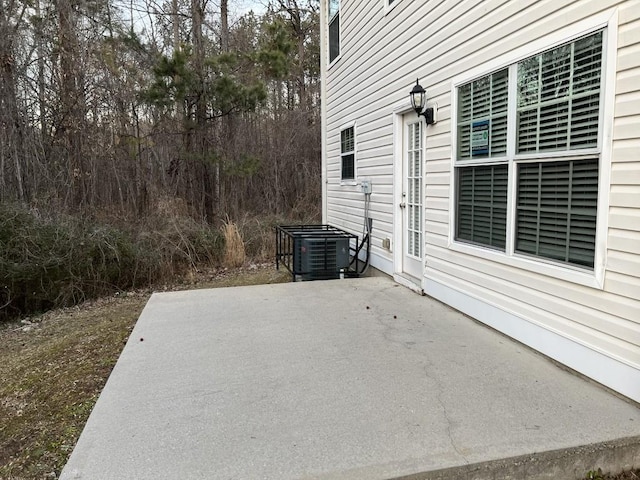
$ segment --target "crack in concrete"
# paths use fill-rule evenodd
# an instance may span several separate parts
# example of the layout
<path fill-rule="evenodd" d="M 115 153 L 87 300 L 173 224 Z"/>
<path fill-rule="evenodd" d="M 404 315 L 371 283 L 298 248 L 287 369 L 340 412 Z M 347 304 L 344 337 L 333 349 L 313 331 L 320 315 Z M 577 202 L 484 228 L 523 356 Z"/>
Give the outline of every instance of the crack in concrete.
<path fill-rule="evenodd" d="M 440 382 L 436 378 L 432 376 L 428 373 L 428 369 L 431 365 L 429 362 L 424 368 L 425 377 L 435 383 L 437 389 L 436 394 L 436 398 L 441 408 L 448 426 L 446 428 L 448 437 L 451 445 L 455 451 L 464 461 L 466 465 L 469 465 L 469 462 L 466 457 L 461 451 L 456 444 L 453 438 L 452 431 L 452 423 L 448 411 L 444 402 L 442 399 L 442 394 L 443 390 Z"/>
<path fill-rule="evenodd" d="M 452 422 L 445 404 L 442 398 L 443 390 L 441 383 L 434 377 L 429 374 L 429 369 L 432 365 L 427 356 L 425 360 L 426 364 L 423 368 L 424 374 L 426 378 L 436 385 L 436 398 L 444 415 L 447 424 L 446 429 L 447 434 L 450 443 L 455 452 L 462 458 L 466 465 L 470 464 L 468 460 L 456 444 L 453 438 L 452 429 Z M 401 345 L 403 347 L 410 350 L 415 344 L 415 342 L 401 340 L 392 338 L 393 334 L 399 331 L 398 327 L 385 321 L 384 315 L 388 315 L 388 313 L 381 313 L 375 312 L 376 320 L 384 329 L 381 333 L 383 338 L 389 343 Z"/>

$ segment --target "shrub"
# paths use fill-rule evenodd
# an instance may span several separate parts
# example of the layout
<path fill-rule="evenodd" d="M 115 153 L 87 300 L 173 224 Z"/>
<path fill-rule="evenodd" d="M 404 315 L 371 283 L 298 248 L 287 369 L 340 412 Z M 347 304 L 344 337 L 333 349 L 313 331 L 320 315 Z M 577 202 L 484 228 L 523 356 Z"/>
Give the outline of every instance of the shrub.
<path fill-rule="evenodd" d="M 121 228 L 67 215 L 45 215 L 40 212 L 13 205 L 0 204 L 0 320 L 58 307 L 73 305 L 87 299 L 123 290 L 156 284 L 181 274 L 197 265 L 214 265 L 220 262 L 223 244 L 220 233 L 209 227 L 190 220 L 158 222 L 155 226 L 142 224 L 134 229 Z"/>

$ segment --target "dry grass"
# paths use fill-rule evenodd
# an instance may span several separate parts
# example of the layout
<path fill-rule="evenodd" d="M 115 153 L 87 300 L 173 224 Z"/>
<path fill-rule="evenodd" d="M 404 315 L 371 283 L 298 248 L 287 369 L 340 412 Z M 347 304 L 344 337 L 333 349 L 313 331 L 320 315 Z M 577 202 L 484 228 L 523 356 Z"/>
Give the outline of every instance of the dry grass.
<path fill-rule="evenodd" d="M 237 225 L 228 219 L 223 223 L 222 231 L 225 241 L 223 261 L 224 266 L 228 268 L 234 268 L 241 267 L 244 263 L 246 258 L 244 242 Z"/>
<path fill-rule="evenodd" d="M 51 309 L 75 305 L 86 300 L 110 295 L 116 292 L 148 287 L 164 281 L 171 281 L 191 268 L 206 268 L 219 265 L 222 258 L 223 237 L 219 230 L 206 223 L 168 213 L 163 217 L 150 216 L 130 224 L 115 221 L 111 224 L 98 222 L 94 218 L 53 213 L 34 212 L 21 206 L 9 205 L 0 203 L 0 322 Z M 241 252 L 240 246 L 233 251 Z"/>
<path fill-rule="evenodd" d="M 0 479 L 15 479 L 56 478 L 71 451 L 106 380 L 148 296 L 137 295 L 129 297 L 102 300 L 76 308 L 54 311 L 33 320 L 33 324 L 6 326 L 0 333 L 0 376 L 3 380 L 0 386 Z"/>
<path fill-rule="evenodd" d="M 640 480 L 640 470 L 628 471 L 615 475 L 603 474 L 599 468 L 597 471 L 592 471 L 587 474 L 586 480 Z"/>

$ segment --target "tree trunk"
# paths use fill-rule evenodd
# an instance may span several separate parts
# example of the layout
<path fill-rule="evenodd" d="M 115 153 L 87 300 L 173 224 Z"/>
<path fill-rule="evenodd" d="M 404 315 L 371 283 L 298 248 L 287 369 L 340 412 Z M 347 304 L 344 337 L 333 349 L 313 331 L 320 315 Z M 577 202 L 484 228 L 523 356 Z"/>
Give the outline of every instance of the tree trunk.
<path fill-rule="evenodd" d="M 221 0 L 220 5 L 221 24 L 220 37 L 220 49 L 223 54 L 229 52 L 229 35 L 228 12 L 228 0 Z M 222 197 L 221 186 L 222 182 L 221 175 L 221 167 L 220 163 L 224 160 L 221 158 L 217 158 L 215 165 L 215 201 L 218 209 L 222 209 Z M 224 157 L 226 156 L 227 148 L 229 141 L 229 134 L 231 115 L 228 115 L 226 119 L 222 118 L 220 119 L 222 131 L 222 140 L 228 144 L 222 146 L 225 153 Z"/>
<path fill-rule="evenodd" d="M 173 45 L 174 51 L 179 51 L 180 49 L 179 21 L 178 0 L 172 0 L 172 10 L 173 20 L 172 25 L 173 41 Z"/>
<path fill-rule="evenodd" d="M 57 0 L 57 6 L 60 49 L 60 72 L 61 76 L 60 95 L 64 119 L 61 126 L 64 136 L 64 145 L 68 161 L 69 181 L 73 207 L 83 207 L 87 198 L 85 176 L 85 164 L 83 156 L 83 138 L 85 119 L 82 109 L 84 92 L 78 77 L 81 69 L 77 65 L 78 56 L 74 9 L 71 0 Z"/>
<path fill-rule="evenodd" d="M 229 36 L 228 13 L 228 0 L 221 0 L 220 4 L 221 14 L 221 21 L 220 44 L 221 52 L 226 54 L 229 50 Z"/>
<path fill-rule="evenodd" d="M 3 169 L 0 173 L 3 177 L 1 184 L 6 185 L 5 176 L 8 172 L 4 171 L 11 162 L 14 166 L 15 186 L 17 198 L 22 203 L 25 199 L 22 166 L 24 159 L 24 124 L 19 110 L 17 100 L 14 48 L 14 42 L 17 28 L 11 24 L 10 12 L 5 9 L 4 2 L 0 2 L 0 42 L 0 140 L 6 144 L 3 155 Z M 9 156 L 10 162 L 5 161 L 5 156 Z M 18 19 L 16 25 L 22 20 Z"/>
<path fill-rule="evenodd" d="M 35 33 L 38 74 L 37 72 L 38 103 L 41 135 L 44 140 L 48 135 L 47 112 L 45 73 L 45 57 L 43 45 L 44 45 L 43 24 L 44 21 L 42 17 L 40 0 L 35 0 L 35 5 L 36 15 L 38 19 Z"/>

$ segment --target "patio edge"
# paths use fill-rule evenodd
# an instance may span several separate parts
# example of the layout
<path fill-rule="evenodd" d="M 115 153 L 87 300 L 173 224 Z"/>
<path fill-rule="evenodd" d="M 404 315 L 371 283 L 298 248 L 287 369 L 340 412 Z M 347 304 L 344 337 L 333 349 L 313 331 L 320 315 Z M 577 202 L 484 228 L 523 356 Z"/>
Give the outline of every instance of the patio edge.
<path fill-rule="evenodd" d="M 391 478 L 390 480 L 457 480 L 462 478 L 470 480 L 511 480 L 516 479 L 539 480 L 584 480 L 589 471 L 601 469 L 603 473 L 616 473 L 640 468 L 640 436 L 633 436 L 589 445 L 549 451 L 490 461 Z"/>

